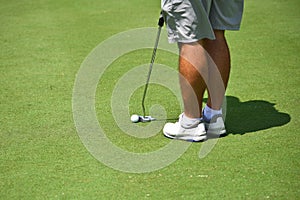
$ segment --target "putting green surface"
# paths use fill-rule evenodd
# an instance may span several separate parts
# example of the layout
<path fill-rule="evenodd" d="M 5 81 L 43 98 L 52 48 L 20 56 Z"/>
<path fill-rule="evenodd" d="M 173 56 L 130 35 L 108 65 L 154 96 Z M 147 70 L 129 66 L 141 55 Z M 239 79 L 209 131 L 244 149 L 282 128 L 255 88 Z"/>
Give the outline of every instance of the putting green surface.
<path fill-rule="evenodd" d="M 108 140 L 124 152 L 133 152 L 139 155 L 162 149 L 170 144 L 170 140 L 163 137 L 161 129 L 165 121 L 161 119 L 149 124 L 130 124 L 130 114 L 143 113 L 140 104 L 143 93 L 143 85 L 134 85 L 134 79 L 130 78 L 131 73 L 145 82 L 152 51 L 150 47 L 135 49 L 112 60 L 103 73 L 97 85 L 89 87 L 93 76 L 88 76 L 83 79 L 81 91 L 74 89 L 82 64 L 95 47 L 117 34 L 138 28 L 151 27 L 154 32 L 145 33 L 144 37 L 128 37 L 128 47 L 148 41 L 152 45 L 156 35 L 157 21 L 160 10 L 160 1 L 133 0 L 129 1 L 86 1 L 14 0 L 0 2 L 0 46 L 0 199 L 142 199 L 146 198 L 159 199 L 297 199 L 300 195 L 299 129 L 300 71 L 299 67 L 300 35 L 300 28 L 299 0 L 290 0 L 283 2 L 279 0 L 245 1 L 245 12 L 240 32 L 227 32 L 228 42 L 231 50 L 232 68 L 231 77 L 226 95 L 227 113 L 226 121 L 228 136 L 210 142 L 215 144 L 204 158 L 199 158 L 199 150 L 209 142 L 193 143 L 175 142 L 171 149 L 178 146 L 174 152 L 170 151 L 158 162 L 155 158 L 133 163 L 131 167 L 145 173 L 124 172 L 123 167 L 130 166 L 125 157 L 118 155 L 104 146 L 89 148 L 92 142 L 103 139 L 103 135 L 88 135 L 84 140 L 78 129 L 93 133 L 92 120 L 80 125 L 76 119 L 80 118 L 81 111 L 95 111 L 95 118 Z M 178 85 L 173 75 L 177 68 L 177 55 L 162 49 L 157 52 L 156 64 L 153 76 L 156 82 L 150 85 L 146 101 L 146 111 L 159 114 L 171 121 L 175 121 L 181 111 L 181 105 L 176 88 L 172 89 L 159 83 Z M 81 110 L 74 110 L 74 94 L 80 94 L 90 90 L 95 92 L 93 96 L 84 96 L 87 102 L 94 99 L 94 104 L 88 105 Z M 99 57 L 99 61 L 106 61 L 103 55 L 121 51 L 119 42 L 106 49 Z M 110 154 L 112 163 L 119 159 L 118 168 L 101 161 L 103 152 Z M 122 113 L 124 108 L 128 109 L 119 123 L 117 113 Z M 157 170 L 149 170 L 153 163 L 162 166 Z M 166 159 L 179 156 L 167 165 Z M 161 41 L 166 40 L 164 27 Z M 128 84 L 128 92 L 120 86 Z M 186 148 L 184 152 L 179 155 L 180 148 Z M 100 71 L 96 64 L 95 73 Z"/>

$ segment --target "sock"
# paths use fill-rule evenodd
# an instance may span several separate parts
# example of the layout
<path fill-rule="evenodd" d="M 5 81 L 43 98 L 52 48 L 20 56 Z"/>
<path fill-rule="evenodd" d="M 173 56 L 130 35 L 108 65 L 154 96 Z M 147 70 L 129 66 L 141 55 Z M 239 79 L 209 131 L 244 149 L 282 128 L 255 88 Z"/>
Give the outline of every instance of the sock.
<path fill-rule="evenodd" d="M 204 109 L 203 114 L 205 116 L 203 116 L 206 120 L 210 121 L 211 120 L 213 116 L 220 114 L 222 114 L 222 109 L 218 110 L 214 110 L 210 108 L 210 107 L 206 105 Z"/>
<path fill-rule="evenodd" d="M 183 114 L 180 122 L 181 126 L 182 126 L 186 128 L 191 128 L 197 126 L 198 126 L 198 125 L 201 120 L 201 118 L 190 118 L 188 117 Z"/>

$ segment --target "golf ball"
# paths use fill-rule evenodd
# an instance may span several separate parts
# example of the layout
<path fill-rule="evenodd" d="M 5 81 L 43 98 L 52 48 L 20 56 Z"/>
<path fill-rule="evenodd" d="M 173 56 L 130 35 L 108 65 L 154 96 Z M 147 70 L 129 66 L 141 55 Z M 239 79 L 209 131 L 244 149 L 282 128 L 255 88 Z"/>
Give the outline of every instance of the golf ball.
<path fill-rule="evenodd" d="M 131 120 L 134 124 L 135 123 L 139 121 L 139 116 L 135 114 L 131 116 Z"/>

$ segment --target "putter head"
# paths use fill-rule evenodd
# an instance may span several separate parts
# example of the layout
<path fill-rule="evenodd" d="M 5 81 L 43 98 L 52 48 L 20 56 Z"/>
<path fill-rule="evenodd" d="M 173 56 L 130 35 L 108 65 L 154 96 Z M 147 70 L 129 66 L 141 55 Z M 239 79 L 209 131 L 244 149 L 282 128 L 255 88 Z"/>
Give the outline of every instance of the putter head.
<path fill-rule="evenodd" d="M 139 116 L 139 121 L 142 122 L 150 122 L 155 120 L 155 118 L 153 118 L 150 116 Z"/>

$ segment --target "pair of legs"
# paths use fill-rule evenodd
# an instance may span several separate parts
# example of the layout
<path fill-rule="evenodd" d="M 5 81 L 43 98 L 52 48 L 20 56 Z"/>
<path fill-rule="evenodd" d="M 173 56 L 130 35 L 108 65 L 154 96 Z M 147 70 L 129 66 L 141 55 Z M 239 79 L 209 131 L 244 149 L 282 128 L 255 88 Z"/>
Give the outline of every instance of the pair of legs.
<path fill-rule="evenodd" d="M 222 104 L 228 82 L 230 71 L 230 55 L 225 36 L 225 31 L 221 30 L 214 30 L 216 40 L 204 39 L 194 43 L 179 43 L 180 54 L 179 61 L 180 83 L 181 90 L 184 106 L 184 115 L 190 118 L 198 118 L 202 117 L 202 103 L 205 90 L 208 89 L 208 99 L 207 104 L 211 109 L 217 110 L 221 109 Z"/>

